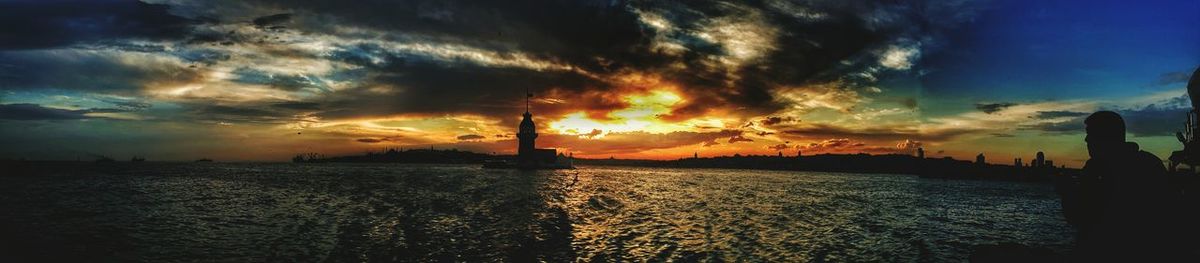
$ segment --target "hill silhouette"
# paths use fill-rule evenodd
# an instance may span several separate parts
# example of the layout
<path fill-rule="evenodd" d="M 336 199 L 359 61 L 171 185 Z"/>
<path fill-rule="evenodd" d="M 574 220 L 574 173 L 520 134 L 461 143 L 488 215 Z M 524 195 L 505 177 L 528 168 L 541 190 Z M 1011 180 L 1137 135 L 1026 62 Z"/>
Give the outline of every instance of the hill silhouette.
<path fill-rule="evenodd" d="M 302 163 L 421 163 L 466 164 L 479 164 L 490 159 L 500 158 L 501 156 L 492 155 L 467 151 L 460 151 L 456 149 L 437 150 L 433 149 L 409 149 L 405 150 L 391 149 L 380 152 L 369 152 L 362 155 L 327 157 L 321 154 L 315 153 L 309 153 L 299 154 L 292 159 L 293 162 Z"/>

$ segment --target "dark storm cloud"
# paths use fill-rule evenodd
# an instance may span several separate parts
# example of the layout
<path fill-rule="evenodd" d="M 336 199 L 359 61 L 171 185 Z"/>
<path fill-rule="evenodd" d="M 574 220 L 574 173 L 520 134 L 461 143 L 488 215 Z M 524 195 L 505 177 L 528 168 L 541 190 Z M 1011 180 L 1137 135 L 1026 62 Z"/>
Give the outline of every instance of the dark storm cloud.
<path fill-rule="evenodd" d="M 20 103 L 18 104 L 0 104 L 0 119 L 13 120 L 65 120 L 80 119 L 97 118 L 96 117 L 85 115 L 89 113 L 106 113 L 127 112 L 127 110 L 106 108 L 99 108 L 76 110 L 53 108 L 46 107 L 36 104 Z"/>
<path fill-rule="evenodd" d="M 363 4 L 310 0 L 172 2 L 169 7 L 130 1 L 33 2 L 21 1 L 0 4 L 0 22 L 33 26 L 0 28 L 0 49 L 74 47 L 120 51 L 120 57 L 87 53 L 63 54 L 53 51 L 0 54 L 0 83 L 7 88 L 44 88 L 81 89 L 101 93 L 129 93 L 152 87 L 175 87 L 199 83 L 211 90 L 240 88 L 226 83 L 265 86 L 292 93 L 305 93 L 303 104 L 213 107 L 213 103 L 182 102 L 201 118 L 208 112 L 229 120 L 272 121 L 290 118 L 297 110 L 309 111 L 326 120 L 402 114 L 465 113 L 508 118 L 520 105 L 526 88 L 546 98 L 571 99 L 569 104 L 536 104 L 539 116 L 553 116 L 583 108 L 592 118 L 603 118 L 607 112 L 627 106 L 617 95 L 633 90 L 613 79 L 629 73 L 657 76 L 679 87 L 685 102 L 661 119 L 684 120 L 709 113 L 712 109 L 738 109 L 737 115 L 756 116 L 777 112 L 787 106 L 773 95 L 774 89 L 834 81 L 849 83 L 840 88 L 852 88 L 863 79 L 846 77 L 878 66 L 879 50 L 895 44 L 913 44 L 968 16 L 974 11 L 941 1 L 893 3 L 863 3 L 795 1 L 531 1 L 386 1 Z M 321 74 L 269 72 L 252 63 L 272 58 L 299 58 L 349 64 Z M 161 55 L 154 65 L 129 64 L 128 52 Z M 204 79 L 211 65 L 234 69 L 229 80 Z M 651 15 L 666 22 L 661 28 L 644 20 Z M 293 44 L 313 44 L 322 51 L 309 52 Z M 350 86 L 336 90 L 326 85 L 337 82 Z M 414 51 L 388 44 L 415 46 Z M 673 50 L 662 49 L 663 44 L 679 46 Z M 554 65 L 547 68 L 520 61 Z M 182 63 L 162 63 L 168 57 Z M 142 43 L 132 40 L 152 40 L 158 43 Z"/>
<path fill-rule="evenodd" d="M 272 104 L 270 105 L 273 107 L 294 110 L 299 110 L 310 111 L 321 110 L 320 104 L 316 103 L 308 102 L 293 101 L 291 102 L 283 102 Z"/>
<path fill-rule="evenodd" d="M 510 116 L 523 105 L 524 91 L 530 88 L 539 96 L 544 96 L 541 87 L 572 86 L 604 89 L 606 84 L 571 73 L 541 72 L 522 68 L 493 68 L 470 65 L 451 67 L 423 62 L 408 63 L 399 61 L 378 68 L 368 79 L 372 84 L 393 89 L 391 93 L 382 94 L 366 89 L 349 90 L 331 94 L 323 99 L 329 107 L 328 111 L 321 113 L 322 118 L 340 118 L 360 116 L 381 116 L 399 113 L 474 113 L 492 116 Z M 604 100 L 588 100 L 581 89 L 576 93 L 559 95 L 583 97 L 575 106 L 603 107 L 595 104 Z M 539 115 L 555 114 L 567 110 L 563 104 L 560 110 L 554 105 L 538 108 Z"/>
<path fill-rule="evenodd" d="M 92 92 L 116 94 L 135 93 L 149 83 L 168 84 L 180 84 L 192 82 L 202 78 L 202 73 L 196 69 L 166 61 L 153 59 L 150 55 L 130 55 L 124 58 L 119 54 L 70 50 L 57 50 L 0 52 L 0 85 L 5 89 L 44 89 L 49 88 L 79 90 Z M 126 63 L 122 60 L 129 60 L 137 63 Z"/>
<path fill-rule="evenodd" d="M 131 101 L 109 100 L 104 100 L 104 102 L 110 103 L 117 107 L 121 109 L 132 111 L 136 111 L 145 110 L 151 108 L 153 105 L 149 103 L 138 101 Z"/>
<path fill-rule="evenodd" d="M 1180 107 L 1164 107 L 1152 105 L 1139 109 L 1117 111 L 1125 119 L 1127 132 L 1136 136 L 1173 136 L 1174 133 L 1183 130 L 1182 120 L 1186 118 L 1189 109 Z"/>
<path fill-rule="evenodd" d="M 303 109 L 284 107 L 280 107 L 276 104 L 268 106 L 252 105 L 226 105 L 204 104 L 185 103 L 181 104 L 189 110 L 187 112 L 192 119 L 201 120 L 227 122 L 250 123 L 263 123 L 278 124 L 296 121 L 297 115 L 308 110 Z M 291 105 L 291 103 L 282 103 L 283 105 L 304 107 L 306 105 Z"/>
<path fill-rule="evenodd" d="M 200 114 L 223 116 L 244 116 L 248 117 L 267 116 L 275 115 L 274 113 L 268 110 L 251 107 L 226 106 L 224 105 L 205 105 L 203 106 L 195 106 L 195 108 L 200 109 Z"/>
<path fill-rule="evenodd" d="M 330 90 L 327 86 L 314 80 L 311 77 L 303 75 L 285 75 L 269 73 L 247 68 L 239 68 L 232 73 L 239 77 L 233 81 L 241 83 L 265 85 L 283 90 L 294 91 L 306 88 L 310 88 L 325 91 Z"/>
<path fill-rule="evenodd" d="M 1187 94 L 1157 102 L 1138 108 L 1116 110 L 1126 122 L 1126 131 L 1135 136 L 1171 136 L 1176 132 L 1182 130 L 1182 122 L 1186 117 L 1191 105 Z"/>
<path fill-rule="evenodd" d="M 353 140 L 361 143 L 367 143 L 369 144 L 385 142 L 399 142 L 403 143 L 406 142 L 413 143 L 407 140 L 403 137 L 399 136 L 390 136 L 392 137 L 370 138 L 360 138 Z M 417 141 L 418 143 L 425 141 Z M 350 134 L 345 134 L 348 136 Z"/>
<path fill-rule="evenodd" d="M 1089 115 L 1090 113 L 1083 112 L 1065 111 L 1039 111 L 1035 116 L 1031 116 L 1031 118 L 1044 119 L 1050 119 L 1068 117 L 1077 117 Z"/>
<path fill-rule="evenodd" d="M 377 143 L 385 141 L 383 140 L 371 138 L 359 138 L 361 139 L 356 139 L 357 142 L 366 143 Z"/>
<path fill-rule="evenodd" d="M 261 0 L 231 5 L 258 7 L 241 13 L 258 13 L 252 21 L 261 27 L 287 21 L 290 31 L 333 34 L 345 38 L 362 37 L 343 29 L 359 27 L 388 33 L 380 39 L 434 45 L 461 45 L 506 55 L 521 53 L 532 59 L 568 65 L 578 70 L 562 71 L 495 67 L 464 60 L 432 61 L 419 55 L 378 56 L 389 49 L 363 44 L 340 46 L 328 58 L 364 66 L 369 70 L 360 87 L 387 86 L 405 89 L 387 96 L 350 91 L 333 100 L 355 100 L 366 96 L 370 102 L 361 104 L 334 102 L 342 106 L 325 117 L 471 111 L 487 114 L 497 112 L 488 108 L 517 101 L 525 88 L 541 91 L 553 89 L 567 96 L 614 88 L 608 80 L 594 78 L 634 72 L 657 75 L 679 85 L 688 97 L 684 105 L 661 117 L 668 120 L 683 120 L 707 113 L 715 105 L 740 108 L 745 115 L 764 114 L 780 110 L 784 105 L 773 97 L 771 89 L 838 80 L 873 63 L 875 51 L 900 39 L 918 39 L 948 23 L 956 23 L 963 14 L 938 2 L 917 4 L 899 3 L 856 4 L 836 2 L 816 2 L 632 1 L 404 1 L 351 5 L 333 1 L 285 1 Z M 762 42 L 760 46 L 737 46 L 748 37 L 717 35 L 741 33 L 747 29 L 765 32 L 751 40 Z M 651 13 L 670 23 L 666 29 L 653 28 L 638 16 Z M 307 82 L 286 78 L 278 87 L 294 87 Z M 600 112 L 616 106 L 610 104 L 581 105 Z M 681 47 L 670 53 L 657 47 L 664 42 Z M 194 12 L 219 16 L 221 9 Z M 806 18 L 799 14 L 801 9 L 819 18 Z M 439 95 L 447 93 L 465 94 L 465 98 Z M 748 58 L 739 58 L 746 52 L 758 54 Z M 743 30 L 722 29 L 732 24 Z"/>
<path fill-rule="evenodd" d="M 726 141 L 731 144 L 739 142 L 753 142 L 754 140 L 747 138 L 744 137 L 740 135 L 735 135 L 737 136 L 728 137 L 730 138 Z"/>
<path fill-rule="evenodd" d="M 484 136 L 473 134 L 467 134 L 469 135 L 465 135 L 457 136 L 458 141 L 459 140 L 465 141 L 474 140 L 481 140 L 487 138 Z"/>
<path fill-rule="evenodd" d="M 792 147 L 786 144 L 781 143 L 779 144 L 778 144 L 766 147 L 769 149 L 780 151 L 784 150 L 789 149 Z"/>
<path fill-rule="evenodd" d="M 1150 136 L 1171 136 L 1176 132 L 1182 130 L 1182 121 L 1190 109 L 1186 95 L 1135 108 L 1114 110 L 1124 119 L 1127 132 L 1132 135 L 1141 137 Z M 1040 112 L 1033 118 L 1048 119 L 1064 117 L 1072 117 L 1065 121 L 1041 123 L 1022 126 L 1021 129 L 1032 130 L 1054 133 L 1080 133 L 1085 131 L 1084 119 L 1091 113 L 1077 112 L 1064 112 L 1053 111 L 1049 112 Z"/>
<path fill-rule="evenodd" d="M 1040 131 L 1050 133 L 1065 133 L 1084 132 L 1083 116 L 1065 121 L 1040 123 L 1020 126 L 1020 129 Z"/>
<path fill-rule="evenodd" d="M 1171 72 L 1162 74 L 1157 81 L 1155 81 L 1154 85 L 1168 85 L 1178 83 L 1184 83 L 1188 82 L 1190 77 L 1191 77 L 1192 73 L 1187 71 L 1182 71 L 1178 72 Z"/>
<path fill-rule="evenodd" d="M 946 141 L 961 136 L 981 132 L 984 128 L 964 128 L 929 130 L 922 130 L 911 127 L 886 127 L 886 126 L 855 129 L 828 124 L 809 124 L 784 130 L 783 134 L 791 137 L 795 137 L 811 139 L 818 138 L 846 138 L 862 140 L 879 141 L 900 141 L 909 139 L 923 141 Z"/>
<path fill-rule="evenodd" d="M 765 126 L 770 126 L 786 122 L 790 122 L 794 121 L 794 118 L 789 117 L 771 116 L 766 118 L 761 121 L 761 124 Z"/>
<path fill-rule="evenodd" d="M 264 0 L 259 2 L 266 6 L 278 6 L 303 12 L 292 17 L 318 16 L 302 24 L 310 30 L 326 31 L 335 26 L 351 25 L 386 31 L 423 35 L 451 41 L 476 43 L 486 48 L 498 50 L 520 50 L 571 61 L 591 60 L 598 55 L 602 56 L 623 50 L 642 41 L 644 35 L 637 23 L 636 17 L 627 12 L 622 2 L 614 1 L 400 1 L 377 2 L 369 5 L 351 5 L 336 1 L 286 1 Z"/>
<path fill-rule="evenodd" d="M 681 36 L 676 38 L 689 50 L 674 59 L 688 66 L 682 70 L 661 69 L 657 71 L 681 82 L 702 98 L 682 108 L 680 119 L 702 113 L 710 104 L 743 106 L 750 113 L 761 114 L 780 110 L 783 105 L 774 99 L 770 90 L 785 86 L 795 86 L 839 80 L 847 81 L 847 86 L 854 86 L 854 80 L 846 78 L 848 73 L 863 70 L 875 61 L 863 61 L 870 49 L 885 45 L 888 41 L 903 35 L 902 30 L 875 28 L 863 21 L 876 19 L 873 15 L 889 13 L 898 10 L 886 5 L 864 5 L 812 2 L 796 3 L 784 1 L 762 3 L 750 2 L 689 1 L 679 4 L 646 5 L 643 9 L 661 12 L 679 27 L 681 32 L 705 32 L 706 27 L 732 17 L 752 17 L 756 14 L 761 14 L 764 26 L 779 32 L 770 39 L 774 48 L 766 51 L 763 57 L 732 69 L 713 66 L 703 58 L 725 55 L 734 52 L 718 43 Z M 824 15 L 821 19 L 797 18 L 797 11 L 778 7 L 781 2 Z M 919 18 L 916 14 L 899 16 Z M 855 65 L 841 64 L 849 61 Z"/>
<path fill-rule="evenodd" d="M 985 113 L 990 114 L 1000 111 L 1009 107 L 1016 106 L 1016 103 L 979 103 L 975 104 L 975 108 Z"/>
<path fill-rule="evenodd" d="M 0 1 L 0 30 L 0 49 L 27 49 L 57 47 L 78 43 L 127 38 L 142 39 L 177 39 L 186 36 L 195 21 L 170 14 L 166 5 L 158 5 L 129 0 L 31 1 L 17 0 L 19 1 Z"/>
<path fill-rule="evenodd" d="M 593 138 L 599 135 L 603 134 L 603 131 L 599 129 L 593 129 L 592 131 L 584 134 L 580 134 L 580 136 L 586 137 L 589 138 Z"/>
<path fill-rule="evenodd" d="M 260 17 L 253 20 L 252 19 L 252 23 L 260 27 L 264 27 L 269 26 L 276 25 L 287 22 L 292 18 L 292 14 L 288 13 L 284 13 L 282 14 L 278 14 Z"/>

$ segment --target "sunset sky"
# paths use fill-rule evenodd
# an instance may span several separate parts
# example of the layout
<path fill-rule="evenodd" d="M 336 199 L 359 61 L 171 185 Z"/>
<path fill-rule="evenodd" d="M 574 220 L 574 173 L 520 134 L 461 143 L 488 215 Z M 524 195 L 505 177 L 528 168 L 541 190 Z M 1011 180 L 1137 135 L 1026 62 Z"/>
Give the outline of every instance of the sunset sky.
<path fill-rule="evenodd" d="M 597 1 L 392 1 L 226 0 L 52 1 L 0 1 L 0 131 L 0 158 L 55 159 L 144 156 L 151 160 L 286 161 L 297 153 L 356 154 L 388 148 L 453 148 L 483 152 L 512 153 L 527 90 L 534 94 L 531 108 L 539 133 L 538 146 L 573 153 L 576 157 L 672 159 L 690 155 L 859 153 L 906 153 L 923 146 L 928 156 L 970 159 L 983 152 L 991 163 L 1010 164 L 1017 156 L 1029 161 L 1038 150 L 1059 164 L 1077 167 L 1086 159 L 1081 118 L 1100 109 L 1119 111 L 1129 124 L 1129 138 L 1162 158 L 1183 147 L 1173 138 L 1190 106 L 1185 94 L 1186 79 L 1200 63 L 1200 1 L 842 1 Z"/>

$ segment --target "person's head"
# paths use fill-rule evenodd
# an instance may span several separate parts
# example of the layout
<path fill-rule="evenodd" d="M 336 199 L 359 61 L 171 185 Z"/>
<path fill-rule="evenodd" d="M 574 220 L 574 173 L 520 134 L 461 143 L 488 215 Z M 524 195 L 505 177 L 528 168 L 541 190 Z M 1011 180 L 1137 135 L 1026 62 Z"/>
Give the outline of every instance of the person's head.
<path fill-rule="evenodd" d="M 1102 156 L 1120 151 L 1120 147 L 1125 143 L 1125 125 L 1124 121 L 1120 115 L 1111 111 L 1098 111 L 1087 117 L 1084 122 L 1086 133 L 1085 141 L 1087 145 L 1090 157 Z"/>

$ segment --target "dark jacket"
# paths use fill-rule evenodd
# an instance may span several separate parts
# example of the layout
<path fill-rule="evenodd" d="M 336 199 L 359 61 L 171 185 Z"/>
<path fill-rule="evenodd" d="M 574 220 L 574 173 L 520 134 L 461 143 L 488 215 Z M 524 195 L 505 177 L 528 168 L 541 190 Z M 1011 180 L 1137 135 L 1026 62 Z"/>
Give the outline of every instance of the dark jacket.
<path fill-rule="evenodd" d="M 1078 231 L 1077 243 L 1084 252 L 1099 253 L 1108 256 L 1144 256 L 1150 254 L 1161 254 L 1169 247 L 1171 227 L 1170 188 L 1168 174 L 1161 159 L 1150 153 L 1140 150 L 1136 143 L 1128 143 L 1120 152 L 1104 158 L 1092 158 L 1087 161 L 1079 178 L 1065 184 L 1059 184 L 1059 191 L 1062 201 L 1064 216 Z"/>

